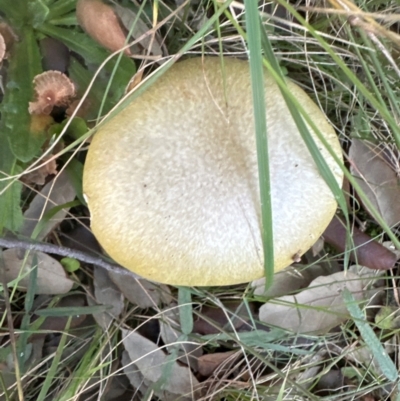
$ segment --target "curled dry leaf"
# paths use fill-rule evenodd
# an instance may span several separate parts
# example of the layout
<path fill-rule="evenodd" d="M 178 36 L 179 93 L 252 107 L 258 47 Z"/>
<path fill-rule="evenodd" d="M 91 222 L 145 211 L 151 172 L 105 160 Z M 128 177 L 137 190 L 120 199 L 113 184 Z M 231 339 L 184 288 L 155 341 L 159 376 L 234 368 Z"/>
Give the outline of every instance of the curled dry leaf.
<path fill-rule="evenodd" d="M 54 106 L 68 106 L 75 95 L 75 87 L 71 80 L 64 74 L 58 71 L 47 71 L 36 76 L 33 81 L 35 90 L 36 100 L 29 103 L 29 114 L 43 114 L 48 115 L 51 113 Z"/>
<path fill-rule="evenodd" d="M 129 356 L 129 360 L 123 360 L 125 366 L 124 371 L 131 380 L 130 372 L 135 371 L 139 371 L 143 381 L 149 385 L 159 382 L 159 380 L 163 380 L 162 391 L 155 394 L 164 400 L 168 399 L 173 400 L 177 399 L 184 400 L 198 400 L 196 388 L 200 385 L 188 367 L 181 366 L 175 361 L 170 360 L 167 356 L 156 344 L 134 331 L 126 330 L 122 329 L 122 338 L 123 344 Z M 142 392 L 137 382 L 138 375 L 136 375 L 132 384 Z"/>
<path fill-rule="evenodd" d="M 298 333 L 317 334 L 324 334 L 350 317 L 341 293 L 345 287 L 352 293 L 356 300 L 362 300 L 364 295 L 362 289 L 362 280 L 356 275 L 349 272 L 338 272 L 329 276 L 319 277 L 313 281 L 308 288 L 304 290 L 296 296 L 286 296 L 278 298 L 265 304 L 260 308 L 259 315 L 262 322 Z"/>
<path fill-rule="evenodd" d="M 398 175 L 390 158 L 398 159 L 398 155 L 391 155 L 389 149 L 353 138 L 349 153 L 349 157 L 351 162 L 350 170 L 356 179 L 361 188 L 370 201 L 378 211 L 389 226 L 394 226 L 400 222 L 400 202 L 398 202 L 400 195 L 400 188 Z M 363 205 L 370 214 L 371 214 L 367 206 Z"/>
<path fill-rule="evenodd" d="M 315 353 L 308 355 L 304 358 L 303 362 L 305 366 L 309 365 L 305 370 L 300 372 L 295 379 L 297 383 L 305 384 L 313 381 L 318 373 L 320 372 L 323 367 L 322 363 L 327 356 L 327 350 L 322 348 Z"/>
<path fill-rule="evenodd" d="M 178 341 L 182 334 L 179 322 L 179 307 L 171 308 L 172 304 L 168 308 L 163 310 L 163 318 L 159 320 L 161 337 L 169 352 L 176 350 L 179 358 L 179 361 L 188 366 L 194 371 L 198 371 L 198 357 L 203 354 L 201 343 L 195 343 L 195 341 L 191 341 L 190 343 L 183 342 Z"/>
<path fill-rule="evenodd" d="M 111 307 L 111 309 L 101 313 L 92 315 L 98 324 L 105 329 L 107 329 L 112 321 L 120 315 L 124 307 L 124 296 L 110 279 L 107 271 L 100 268 L 94 268 L 94 295 L 97 303 Z"/>
<path fill-rule="evenodd" d="M 89 98 L 87 97 L 86 97 L 80 106 L 79 105 L 82 99 L 74 99 L 69 106 L 66 111 L 66 116 L 70 117 L 74 114 L 74 118 L 75 117 L 80 117 L 86 119 L 86 118 L 90 112 L 90 111 L 93 106 Z M 78 105 L 79 109 L 77 111 Z M 76 111 L 75 115 L 74 113 L 75 111 Z"/>
<path fill-rule="evenodd" d="M 254 320 L 253 316 L 249 316 L 249 312 L 253 315 L 255 307 L 253 303 L 246 305 L 239 301 L 224 302 L 223 309 L 219 307 L 203 306 L 200 315 L 195 318 L 193 332 L 204 335 L 220 333 L 222 328 L 223 329 L 229 332 L 236 331 L 245 331 L 252 328 L 251 322 Z"/>
<path fill-rule="evenodd" d="M 344 383 L 344 376 L 342 370 L 333 368 L 321 376 L 319 380 L 316 384 L 316 392 L 318 395 L 320 391 L 330 391 L 330 390 L 338 392 L 338 389 L 343 389 Z"/>
<path fill-rule="evenodd" d="M 109 272 L 110 278 L 119 289 L 124 296 L 133 304 L 138 306 L 143 309 L 147 308 L 156 307 L 163 303 L 168 304 L 172 301 L 172 296 L 169 287 L 165 285 L 152 283 L 144 279 L 138 280 L 136 277 L 127 275 L 122 275 L 118 273 Z"/>
<path fill-rule="evenodd" d="M 68 207 L 59 211 L 53 216 L 45 222 L 42 222 L 42 217 L 53 208 L 72 201 L 77 195 L 71 180 L 65 171 L 44 186 L 40 193 L 36 195 L 30 204 L 28 209 L 24 212 L 24 222 L 20 231 L 20 235 L 30 238 L 40 221 L 42 225 L 40 232 L 36 236 L 35 240 L 43 240 L 57 225 L 63 221 L 68 212 Z"/>
<path fill-rule="evenodd" d="M 201 375 L 205 377 L 209 377 L 217 368 L 221 367 L 221 365 L 226 364 L 228 368 L 232 363 L 236 361 L 241 354 L 240 352 L 236 351 L 230 351 L 226 352 L 216 352 L 209 354 L 204 355 L 199 357 L 198 364 L 198 370 Z"/>
<path fill-rule="evenodd" d="M 37 260 L 37 280 L 35 290 L 35 294 L 52 294 L 54 295 L 67 293 L 71 290 L 74 283 L 67 276 L 61 264 L 54 258 L 42 252 L 30 252 L 25 258 L 25 252 L 16 248 L 3 251 L 5 279 L 8 282 L 18 279 L 17 284 L 19 289 L 26 290 L 29 283 L 29 273 Z"/>
<path fill-rule="evenodd" d="M 129 33 L 134 23 L 135 25 L 132 31 L 131 35 L 135 40 L 147 33 L 150 29 L 146 24 L 141 18 L 137 18 L 137 14 L 131 10 L 125 7 L 123 7 L 117 4 L 114 4 L 114 9 L 121 22 Z M 136 54 L 134 55 L 143 53 L 146 54 L 152 54 L 161 57 L 162 55 L 162 51 L 158 36 L 153 34 L 153 35 L 150 34 L 143 39 L 137 44 L 133 46 L 133 52 Z"/>
<path fill-rule="evenodd" d="M 374 240 L 369 236 L 358 229 L 354 226 L 352 233 L 351 238 L 355 248 L 351 250 L 350 257 L 351 260 L 361 265 L 374 269 L 387 270 L 393 268 L 398 258 L 396 254 L 392 252 L 384 246 Z M 324 239 L 327 242 L 341 252 L 346 252 L 346 237 L 347 233 L 345 223 L 336 216 L 330 223 L 323 234 Z"/>
<path fill-rule="evenodd" d="M 50 175 L 54 175 L 58 173 L 56 160 L 51 156 L 47 156 L 42 159 L 44 164 L 39 168 L 23 176 L 23 182 L 29 184 L 44 185 L 46 178 Z"/>
<path fill-rule="evenodd" d="M 305 268 L 301 266 L 290 266 L 278 272 L 274 276 L 274 280 L 271 286 L 266 291 L 265 286 L 265 277 L 252 282 L 251 285 L 254 289 L 254 294 L 257 295 L 269 298 L 273 298 L 289 294 L 308 286 L 312 280 L 320 276 L 330 274 L 333 272 L 327 270 L 326 267 L 316 264 Z"/>
<path fill-rule="evenodd" d="M 90 36 L 101 45 L 112 52 L 118 51 L 125 46 L 126 38 L 126 32 L 122 27 L 118 18 L 112 7 L 99 0 L 78 0 L 76 8 L 76 13 L 77 19 L 80 25 L 86 32 Z M 124 52 L 127 55 L 132 55 L 128 47 Z"/>

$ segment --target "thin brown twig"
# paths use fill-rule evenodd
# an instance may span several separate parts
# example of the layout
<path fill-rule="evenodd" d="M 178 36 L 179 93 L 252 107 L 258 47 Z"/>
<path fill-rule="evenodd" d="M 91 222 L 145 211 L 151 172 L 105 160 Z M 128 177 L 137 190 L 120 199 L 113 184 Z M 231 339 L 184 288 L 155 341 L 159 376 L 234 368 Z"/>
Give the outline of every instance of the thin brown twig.
<path fill-rule="evenodd" d="M 70 248 L 47 243 L 36 242 L 31 240 L 7 237 L 0 238 L 0 247 L 11 248 L 20 248 L 29 251 L 38 251 L 61 256 L 74 258 L 82 262 L 94 265 L 105 269 L 108 271 L 120 274 L 133 276 L 137 279 L 141 279 L 141 277 L 130 271 L 116 264 L 106 261 L 103 257 L 94 256 L 85 252 Z"/>

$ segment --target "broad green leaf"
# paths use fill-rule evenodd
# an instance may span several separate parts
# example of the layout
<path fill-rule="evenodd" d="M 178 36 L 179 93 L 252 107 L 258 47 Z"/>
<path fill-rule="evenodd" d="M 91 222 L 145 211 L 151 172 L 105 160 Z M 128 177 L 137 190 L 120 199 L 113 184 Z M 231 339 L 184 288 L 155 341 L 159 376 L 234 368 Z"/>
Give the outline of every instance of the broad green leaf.
<path fill-rule="evenodd" d="M 50 22 L 52 25 L 63 26 L 67 26 L 69 27 L 78 25 L 78 23 L 75 12 L 68 14 L 59 18 L 55 18 L 50 21 Z"/>
<path fill-rule="evenodd" d="M 33 87 L 32 82 L 35 76 L 41 72 L 41 59 L 38 46 L 32 30 L 33 29 L 27 28 L 21 32 L 21 42 L 14 44 L 13 50 L 9 58 L 10 60 L 5 88 L 4 98 L 0 109 L 2 118 L 0 124 L 0 139 L 2 143 L 5 140 L 9 143 L 12 151 L 16 158 L 24 162 L 29 162 L 38 152 L 45 138 L 40 135 L 35 135 L 30 132 L 30 127 L 31 117 L 28 111 L 29 101 L 33 101 Z M 11 171 L 10 167 L 2 170 L 7 173 Z"/>
<path fill-rule="evenodd" d="M 43 0 L 32 0 L 27 3 L 28 14 L 30 18 L 30 25 L 35 28 L 43 24 L 47 17 L 49 13 L 49 9 Z"/>
<path fill-rule="evenodd" d="M 47 17 L 47 20 L 50 21 L 55 18 L 59 18 L 59 17 L 71 12 L 75 10 L 76 6 L 77 0 L 58 0 L 50 7 L 50 11 Z"/>
<path fill-rule="evenodd" d="M 45 24 L 39 28 L 41 32 L 63 42 L 70 50 L 75 52 L 82 56 L 86 63 L 101 65 L 110 54 L 109 50 L 104 49 L 87 35 L 76 30 L 63 28 L 57 26 L 53 26 L 49 24 Z M 135 65 L 127 56 L 122 57 L 118 66 L 118 73 L 115 75 L 126 85 L 132 77 L 136 71 Z M 116 62 L 114 58 L 105 65 L 104 69 L 108 72 L 112 72 Z M 125 86 L 122 86 L 122 94 Z"/>
<path fill-rule="evenodd" d="M 124 55 L 118 60 L 116 56 L 110 60 L 105 64 L 104 69 L 108 74 L 112 74 L 112 80 L 110 84 L 110 77 L 105 77 L 102 73 L 96 80 L 91 90 L 92 95 L 91 98 L 98 102 L 100 108 L 100 103 L 104 96 L 105 88 L 110 85 L 110 91 L 108 92 L 103 113 L 109 111 L 123 95 L 126 87 L 136 71 L 135 63 Z M 75 30 L 62 28 L 46 24 L 39 28 L 41 32 L 62 42 L 71 50 L 81 55 L 88 65 L 100 66 L 110 54 L 109 50 L 104 49 L 88 36 Z M 94 75 L 73 59 L 70 66 L 70 76 L 78 85 L 82 90 L 86 89 Z"/>
<path fill-rule="evenodd" d="M 17 28 L 23 25 L 26 21 L 28 13 L 28 10 L 26 6 L 26 0 L 1 0 L 0 10 L 2 14 L 4 14 L 6 18 L 10 21 L 14 28 Z"/>
<path fill-rule="evenodd" d="M 17 181 L 12 183 L 7 179 L 9 175 L 14 175 L 18 170 L 15 164 L 16 160 L 12 153 L 6 138 L 4 136 L 2 131 L 0 129 L 0 235 L 4 229 L 5 229 L 15 232 L 21 227 L 23 220 L 23 216 L 20 204 L 20 200 L 22 185 Z"/>

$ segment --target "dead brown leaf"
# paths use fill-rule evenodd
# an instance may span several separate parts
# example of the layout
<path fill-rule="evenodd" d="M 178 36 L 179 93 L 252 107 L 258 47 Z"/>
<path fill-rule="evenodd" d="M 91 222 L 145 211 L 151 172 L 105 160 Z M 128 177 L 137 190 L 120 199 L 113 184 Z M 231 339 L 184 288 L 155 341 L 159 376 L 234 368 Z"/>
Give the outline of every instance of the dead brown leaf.
<path fill-rule="evenodd" d="M 292 293 L 300 289 L 308 286 L 312 280 L 320 276 L 329 274 L 326 268 L 317 264 L 305 268 L 301 266 L 290 266 L 278 272 L 274 276 L 274 280 L 271 286 L 266 291 L 265 286 L 265 277 L 252 282 L 251 285 L 254 289 L 254 294 L 257 295 L 269 298 L 274 298 Z"/>
<path fill-rule="evenodd" d="M 196 400 L 198 395 L 196 388 L 200 385 L 188 367 L 181 366 L 175 361 L 170 361 L 165 353 L 154 343 L 141 335 L 135 331 L 126 330 L 122 329 L 122 341 L 129 358 L 123 358 L 124 370 L 133 385 L 142 392 L 141 385 L 145 385 L 144 391 L 147 386 L 158 382 L 161 378 L 163 381 L 162 391 L 156 391 L 156 396 L 164 400 L 175 400 L 178 398 L 181 400 Z"/>
<path fill-rule="evenodd" d="M 172 301 L 172 297 L 171 292 L 168 286 L 161 284 L 155 284 L 143 279 L 139 280 L 132 276 L 126 275 L 122 275 L 118 273 L 109 272 L 109 277 L 119 289 L 124 296 L 133 304 L 138 306 L 143 309 L 153 307 L 157 307 L 163 303 L 168 304 Z"/>
<path fill-rule="evenodd" d="M 170 305 L 164 309 L 162 317 L 159 322 L 160 326 L 160 331 L 161 337 L 169 352 L 177 351 L 178 360 L 189 367 L 196 372 L 198 369 L 198 358 L 203 354 L 202 345 L 192 340 L 188 343 L 178 341 L 182 334 L 179 323 L 179 308 L 174 305 Z"/>
<path fill-rule="evenodd" d="M 199 357 L 198 362 L 198 370 L 201 375 L 205 377 L 211 376 L 217 368 L 227 361 L 231 361 L 231 362 L 235 361 L 240 354 L 236 351 L 229 351 L 227 352 L 216 352 L 209 354 L 204 355 Z"/>
<path fill-rule="evenodd" d="M 400 222 L 400 188 L 398 174 L 390 161 L 388 150 L 368 142 L 353 138 L 349 153 L 349 157 L 351 162 L 350 170 L 356 179 L 361 188 L 370 201 L 378 211 L 389 226 L 394 226 Z M 364 205 L 365 209 L 372 215 L 367 205 Z"/>
<path fill-rule="evenodd" d="M 58 173 L 56 159 L 51 156 L 43 157 L 42 161 L 44 164 L 39 168 L 23 176 L 23 182 L 29 184 L 44 185 L 47 177 L 50 175 L 55 175 Z"/>
<path fill-rule="evenodd" d="M 137 14 L 131 10 L 125 7 L 123 7 L 117 4 L 114 4 L 114 9 L 120 20 L 128 32 L 131 30 L 133 24 L 135 23 L 131 34 L 132 38 L 136 40 L 138 38 L 147 33 L 150 29 L 147 25 L 141 18 L 137 18 Z M 132 50 L 134 54 L 150 54 L 161 57 L 162 53 L 161 45 L 159 44 L 159 40 L 157 35 L 149 35 L 133 46 Z"/>
<path fill-rule="evenodd" d="M 231 332 L 232 329 L 239 330 L 243 328 L 249 328 L 248 322 L 251 320 L 246 306 L 242 303 L 238 301 L 224 302 L 224 311 L 221 307 L 203 306 L 200 313 L 196 318 L 194 322 L 194 327 L 193 331 L 203 335 L 220 333 L 222 327 L 223 328 Z M 252 314 L 255 308 L 254 304 L 249 303 L 250 311 Z"/>
<path fill-rule="evenodd" d="M 319 277 L 311 282 L 310 286 L 295 296 L 287 296 L 281 297 L 262 305 L 259 312 L 260 320 L 271 325 L 283 328 L 297 333 L 318 334 L 324 334 L 350 317 L 341 293 L 346 287 L 353 295 L 356 300 L 363 300 L 363 295 L 362 280 L 356 275 L 349 272 L 338 272 L 329 276 Z"/>
<path fill-rule="evenodd" d="M 113 307 L 111 309 L 101 313 L 93 315 L 98 324 L 105 329 L 108 328 L 111 322 L 120 315 L 124 307 L 124 296 L 110 278 L 106 270 L 99 268 L 94 268 L 94 278 L 93 282 L 94 286 L 94 294 L 96 303 Z"/>
<path fill-rule="evenodd" d="M 37 262 L 37 279 L 35 289 L 35 294 L 53 294 L 55 295 L 68 293 L 72 288 L 74 283 L 67 276 L 61 264 L 54 258 L 42 252 L 29 252 L 26 258 L 24 251 L 15 248 L 3 251 L 3 255 L 5 267 L 5 281 L 10 282 L 17 279 L 17 287 L 23 290 L 27 290 L 29 283 L 29 272 L 34 266 L 35 259 Z"/>
<path fill-rule="evenodd" d="M 30 238 L 39 222 L 41 222 L 43 216 L 56 206 L 62 205 L 75 199 L 76 192 L 68 175 L 65 171 L 44 186 L 40 193 L 36 195 L 30 204 L 28 209 L 24 212 L 24 222 L 20 232 L 21 235 Z M 45 238 L 57 225 L 63 221 L 68 212 L 68 208 L 59 211 L 42 225 L 40 232 L 36 235 L 35 239 L 39 241 Z"/>

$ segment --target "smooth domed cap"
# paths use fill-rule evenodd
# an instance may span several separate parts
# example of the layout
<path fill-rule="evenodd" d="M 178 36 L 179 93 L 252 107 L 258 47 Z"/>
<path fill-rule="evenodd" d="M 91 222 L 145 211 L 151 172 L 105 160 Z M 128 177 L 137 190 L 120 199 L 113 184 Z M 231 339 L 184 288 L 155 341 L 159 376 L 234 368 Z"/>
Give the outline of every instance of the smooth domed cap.
<path fill-rule="evenodd" d="M 238 284 L 262 277 L 264 273 L 261 231 L 261 214 L 253 110 L 248 62 L 225 57 L 223 72 L 219 58 L 196 58 L 174 64 L 152 87 L 99 129 L 90 146 L 84 170 L 84 190 L 91 214 L 92 230 L 102 246 L 121 265 L 150 280 L 176 285 L 204 286 Z M 336 203 L 330 190 L 322 178 L 293 121 L 277 85 L 269 74 L 264 72 L 271 180 L 274 237 L 275 271 L 290 265 L 295 257 L 309 249 L 327 226 L 336 210 Z M 336 135 L 317 106 L 298 86 L 289 81 L 288 86 L 339 156 L 342 152 Z M 339 184 L 342 180 L 342 172 L 322 145 L 316 141 Z"/>

